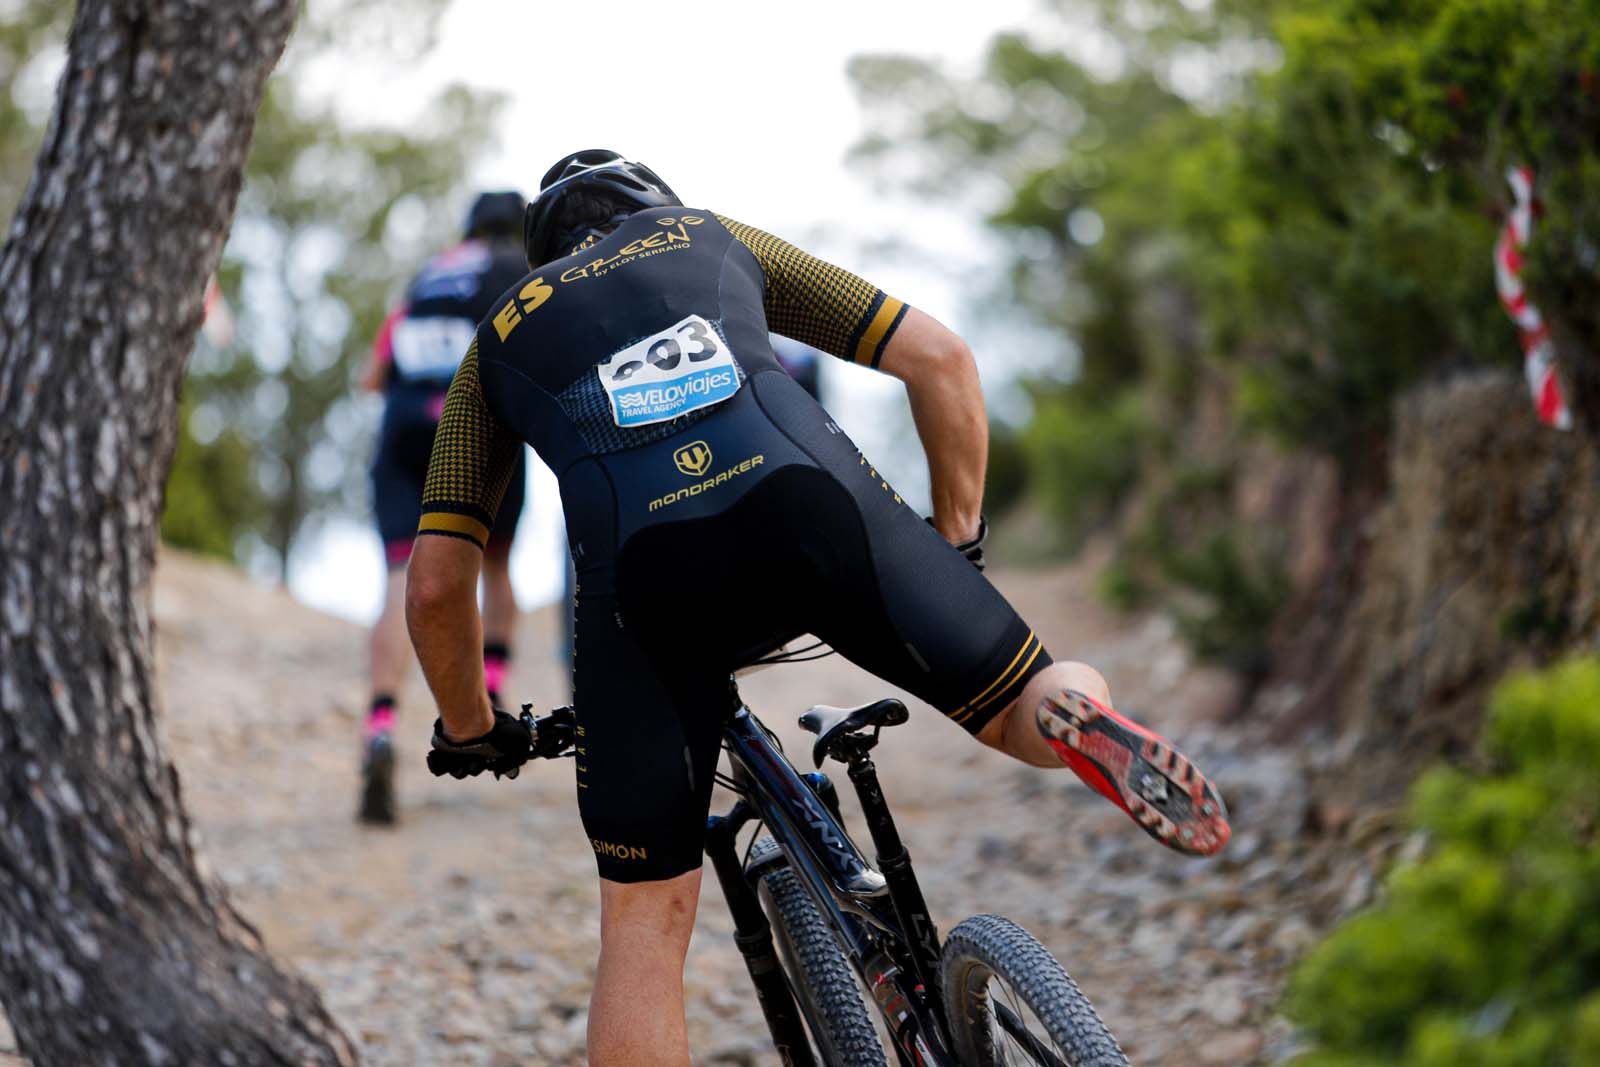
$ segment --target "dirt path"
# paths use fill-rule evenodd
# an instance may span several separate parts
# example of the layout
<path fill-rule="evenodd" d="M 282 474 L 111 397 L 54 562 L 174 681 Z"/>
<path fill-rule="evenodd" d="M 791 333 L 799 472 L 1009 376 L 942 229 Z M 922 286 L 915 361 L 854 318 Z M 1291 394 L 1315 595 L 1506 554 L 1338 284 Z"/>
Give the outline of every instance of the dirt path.
<path fill-rule="evenodd" d="M 354 823 L 364 635 L 359 629 L 252 586 L 228 569 L 169 554 L 161 567 L 155 602 L 167 706 L 166 728 L 208 856 L 276 953 L 308 973 L 374 1065 L 582 1064 L 585 1008 L 598 938 L 593 861 L 577 820 L 568 765 L 537 765 L 515 782 L 432 780 L 420 765 L 430 713 L 416 681 L 401 717 L 403 823 L 390 832 Z M 941 928 L 982 910 L 1007 913 L 1034 932 L 1065 962 L 1139 1065 L 1181 1052 L 1183 1062 L 1235 1065 L 1276 1059 L 1287 1035 L 1270 1021 L 1285 962 L 1312 937 L 1299 896 L 1318 874 L 1294 860 L 1294 836 L 1304 819 L 1302 777 L 1291 755 L 1250 747 L 1211 722 L 1232 696 L 1229 679 L 1194 667 L 1160 619 L 1112 619 L 1088 596 L 1092 574 L 1084 568 L 996 575 L 1054 652 L 1089 659 L 1107 672 L 1119 704 L 1174 736 L 1219 781 L 1235 813 L 1235 841 L 1223 858 L 1206 864 L 1168 854 L 1066 774 L 1027 769 L 982 749 L 922 705 L 880 748 L 880 771 Z M 691 1039 L 699 1064 L 775 1064 L 713 879 L 708 878 L 688 967 Z M 812 703 L 846 703 L 886 695 L 888 688 L 837 658 L 761 672 L 741 686 L 749 702 L 797 753 L 808 751 L 794 717 Z M 547 706 L 564 696 L 547 612 L 524 621 L 511 691 Z M 0 1065 L 10 1061 L 10 1034 L 0 1026 Z"/>

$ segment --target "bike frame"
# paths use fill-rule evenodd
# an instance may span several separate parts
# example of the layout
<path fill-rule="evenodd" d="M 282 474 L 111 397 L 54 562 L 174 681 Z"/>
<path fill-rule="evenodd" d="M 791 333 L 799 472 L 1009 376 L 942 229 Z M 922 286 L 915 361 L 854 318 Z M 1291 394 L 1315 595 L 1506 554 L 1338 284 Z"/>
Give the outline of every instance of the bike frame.
<path fill-rule="evenodd" d="M 752 976 L 776 1046 L 786 1066 L 809 1067 L 814 1063 L 795 999 L 777 959 L 768 922 L 755 891 L 761 875 L 774 863 L 787 863 L 806 888 L 839 945 L 876 1004 L 902 1067 L 954 1065 L 939 987 L 939 937 L 867 753 L 865 745 L 849 759 L 848 770 L 874 843 L 877 866 L 867 860 L 843 827 L 831 781 L 824 774 L 800 774 L 734 689 L 734 710 L 723 734 L 741 798 L 727 814 L 709 818 L 706 847 L 735 920 L 736 939 Z M 781 851 L 746 869 L 735 852 L 737 832 L 752 820 L 764 822 Z"/>

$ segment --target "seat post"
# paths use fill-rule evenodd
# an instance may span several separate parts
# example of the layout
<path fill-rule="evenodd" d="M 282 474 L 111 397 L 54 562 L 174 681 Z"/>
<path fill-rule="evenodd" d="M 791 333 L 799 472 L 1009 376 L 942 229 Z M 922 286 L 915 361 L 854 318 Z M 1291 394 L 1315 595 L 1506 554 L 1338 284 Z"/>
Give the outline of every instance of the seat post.
<path fill-rule="evenodd" d="M 874 763 L 863 751 L 849 762 L 848 774 L 855 788 L 874 844 L 878 866 L 884 878 L 899 922 L 908 939 L 912 954 L 912 963 L 918 979 L 930 995 L 930 1002 L 942 1018 L 943 1007 L 939 994 L 939 936 L 916 878 L 909 853 L 903 843 L 878 780 Z"/>

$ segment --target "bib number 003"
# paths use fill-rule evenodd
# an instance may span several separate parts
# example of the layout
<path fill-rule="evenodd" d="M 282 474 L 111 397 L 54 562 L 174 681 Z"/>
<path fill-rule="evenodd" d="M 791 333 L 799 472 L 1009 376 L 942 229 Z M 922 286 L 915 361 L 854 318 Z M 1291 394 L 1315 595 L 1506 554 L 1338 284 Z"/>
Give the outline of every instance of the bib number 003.
<path fill-rule="evenodd" d="M 730 351 L 708 321 L 693 314 L 665 330 L 641 340 L 616 353 L 595 368 L 610 403 L 614 422 L 621 427 L 641 426 L 669 420 L 728 399 L 739 389 L 737 368 Z"/>

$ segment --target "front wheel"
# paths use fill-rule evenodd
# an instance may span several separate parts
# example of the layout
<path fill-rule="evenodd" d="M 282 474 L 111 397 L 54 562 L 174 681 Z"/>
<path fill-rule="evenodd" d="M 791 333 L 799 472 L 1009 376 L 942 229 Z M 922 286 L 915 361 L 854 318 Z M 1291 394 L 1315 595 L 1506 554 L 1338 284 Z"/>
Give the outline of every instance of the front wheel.
<path fill-rule="evenodd" d="M 1071 977 L 1037 940 L 1012 921 L 996 915 L 978 915 L 956 925 L 945 942 L 941 963 L 943 995 L 959 1062 L 974 1067 L 1033 1064 L 1055 1067 L 1129 1067 L 1127 1058 Z"/>
<path fill-rule="evenodd" d="M 783 965 L 823 1065 L 830 1067 L 887 1067 L 882 1047 L 851 968 L 824 919 L 793 871 L 780 864 L 769 867 L 762 876 L 757 892 L 772 924 Z M 757 863 L 779 850 L 777 844 L 768 837 L 757 844 L 751 856 Z"/>

